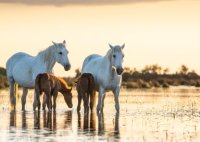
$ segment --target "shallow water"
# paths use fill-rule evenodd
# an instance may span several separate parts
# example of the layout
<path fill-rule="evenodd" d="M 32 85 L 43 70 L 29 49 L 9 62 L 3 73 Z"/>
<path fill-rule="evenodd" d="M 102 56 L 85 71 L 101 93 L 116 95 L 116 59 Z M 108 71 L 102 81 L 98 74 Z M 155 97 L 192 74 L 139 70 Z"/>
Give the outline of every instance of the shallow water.
<path fill-rule="evenodd" d="M 21 111 L 20 95 L 19 95 L 17 106 L 17 111 L 13 112 L 10 112 L 9 97 L 8 90 L 0 90 L 0 142 L 11 141 L 15 142 L 16 141 L 48 141 L 52 142 L 57 141 L 122 141 L 133 141 L 142 142 L 151 141 L 155 142 L 196 141 L 200 141 L 200 91 L 199 89 L 184 87 L 175 87 L 177 88 L 163 89 L 137 90 L 129 91 L 121 89 L 120 98 L 120 114 L 115 114 L 114 102 L 114 98 L 112 94 L 108 93 L 105 100 L 104 113 L 99 115 L 95 112 L 85 115 L 83 111 L 83 105 L 79 114 L 76 110 L 77 102 L 77 94 L 75 90 L 72 91 L 74 95 L 73 99 L 74 109 L 69 109 L 64 102 L 62 95 L 60 94 L 57 100 L 57 108 L 56 112 L 50 112 L 46 111 L 34 112 L 32 111 L 33 91 L 29 91 L 27 98 L 26 112 Z M 21 90 L 18 91 L 21 95 Z"/>

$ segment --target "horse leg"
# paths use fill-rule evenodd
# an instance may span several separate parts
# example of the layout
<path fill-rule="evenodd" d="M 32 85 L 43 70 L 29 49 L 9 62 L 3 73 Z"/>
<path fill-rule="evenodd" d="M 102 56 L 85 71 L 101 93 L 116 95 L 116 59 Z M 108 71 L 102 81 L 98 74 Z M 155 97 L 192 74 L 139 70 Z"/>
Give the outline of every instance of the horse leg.
<path fill-rule="evenodd" d="M 91 91 L 90 94 L 90 108 L 92 112 L 93 110 L 94 105 L 96 102 L 95 91 Z"/>
<path fill-rule="evenodd" d="M 107 94 L 104 94 L 102 104 L 102 111 L 104 107 L 104 102 L 106 95 Z"/>
<path fill-rule="evenodd" d="M 105 92 L 104 88 L 100 87 L 99 89 L 99 93 L 98 96 L 99 94 L 98 99 L 97 111 L 99 114 L 100 110 L 102 113 L 103 109 L 102 106 L 103 100 L 105 93 Z"/>
<path fill-rule="evenodd" d="M 88 95 L 85 91 L 81 91 L 81 95 L 83 99 L 84 107 L 84 113 L 88 112 Z"/>
<path fill-rule="evenodd" d="M 51 99 L 50 93 L 46 93 L 46 99 L 48 110 L 51 111 L 52 107 L 52 105 L 51 102 L 52 104 Z"/>
<path fill-rule="evenodd" d="M 49 96 L 49 106 L 51 112 L 52 110 L 52 96 Z"/>
<path fill-rule="evenodd" d="M 26 97 L 28 93 L 28 89 L 24 87 L 23 88 L 23 93 L 21 99 L 22 107 L 22 111 L 26 110 L 25 109 L 26 99 Z"/>
<path fill-rule="evenodd" d="M 119 105 L 119 101 L 118 97 L 119 99 L 119 94 L 120 88 L 118 87 L 113 90 L 115 103 L 115 108 L 117 112 L 118 114 L 119 112 L 120 106 Z"/>
<path fill-rule="evenodd" d="M 79 112 L 81 108 L 81 104 L 82 98 L 80 91 L 78 91 L 78 99 L 77 112 Z"/>
<path fill-rule="evenodd" d="M 40 98 L 40 94 L 37 94 L 39 93 L 35 91 L 34 94 L 35 92 L 35 96 L 33 106 L 33 108 L 34 112 L 37 106 L 38 108 L 38 112 L 40 109 L 41 105 Z"/>
<path fill-rule="evenodd" d="M 88 112 L 89 108 L 88 107 L 88 97 L 89 97 L 87 93 L 85 91 L 83 94 L 82 92 L 82 96 L 84 103 L 84 113 Z"/>
<path fill-rule="evenodd" d="M 57 92 L 53 93 L 53 109 L 55 112 L 56 108 L 56 102 L 57 96 Z"/>
<path fill-rule="evenodd" d="M 43 108 L 41 109 L 45 110 L 46 108 L 46 104 L 48 103 L 46 95 L 46 93 L 44 93 L 43 96 L 43 103 L 42 104 Z"/>
<path fill-rule="evenodd" d="M 10 87 L 10 98 L 11 106 L 11 110 L 15 110 L 16 104 L 16 99 L 14 85 L 15 85 L 15 81 L 13 80 L 11 81 L 9 81 Z"/>

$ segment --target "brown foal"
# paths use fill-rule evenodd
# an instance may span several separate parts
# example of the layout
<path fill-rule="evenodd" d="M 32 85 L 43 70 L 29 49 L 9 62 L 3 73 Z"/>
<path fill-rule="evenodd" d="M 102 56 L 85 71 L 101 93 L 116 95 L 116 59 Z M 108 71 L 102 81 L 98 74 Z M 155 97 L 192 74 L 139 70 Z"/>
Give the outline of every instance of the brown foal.
<path fill-rule="evenodd" d="M 83 73 L 79 79 L 78 79 L 76 88 L 78 93 L 78 102 L 77 111 L 79 112 L 81 108 L 81 106 L 80 108 L 81 103 L 82 98 L 84 102 L 84 111 L 87 112 L 89 111 L 89 97 L 90 99 L 90 108 L 92 112 L 95 102 L 95 83 L 93 75 L 89 73 L 84 73 L 84 75 Z"/>
<path fill-rule="evenodd" d="M 53 108 L 55 111 L 56 107 L 56 100 L 58 93 L 59 92 L 63 94 L 64 98 L 65 101 L 69 108 L 71 108 L 73 107 L 72 100 L 72 94 L 71 92 L 72 88 L 68 86 L 66 82 L 61 78 L 45 73 L 41 73 L 43 74 L 38 74 L 35 81 L 35 87 L 36 99 L 35 97 L 33 108 L 35 110 L 37 106 L 39 111 L 40 110 L 41 104 L 40 100 L 40 96 L 42 93 L 43 92 L 45 93 L 43 97 L 43 110 L 45 110 L 46 103 L 49 110 L 52 110 L 52 99 L 51 99 L 53 96 Z"/>

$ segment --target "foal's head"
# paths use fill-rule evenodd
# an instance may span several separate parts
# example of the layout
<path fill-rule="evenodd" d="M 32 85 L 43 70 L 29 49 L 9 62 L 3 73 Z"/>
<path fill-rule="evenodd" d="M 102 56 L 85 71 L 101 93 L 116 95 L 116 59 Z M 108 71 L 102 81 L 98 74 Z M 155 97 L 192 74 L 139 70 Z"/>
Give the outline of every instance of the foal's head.
<path fill-rule="evenodd" d="M 72 92 L 71 94 L 72 88 L 70 88 L 67 86 L 66 85 L 64 89 L 63 87 L 62 95 L 63 93 L 64 99 L 69 108 L 72 108 L 73 107 L 72 98 Z"/>

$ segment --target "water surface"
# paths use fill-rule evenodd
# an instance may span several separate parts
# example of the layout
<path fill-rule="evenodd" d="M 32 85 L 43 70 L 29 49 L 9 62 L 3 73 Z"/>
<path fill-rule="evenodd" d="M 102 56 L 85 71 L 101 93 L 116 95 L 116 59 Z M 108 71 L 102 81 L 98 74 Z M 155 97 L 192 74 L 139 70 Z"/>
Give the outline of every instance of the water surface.
<path fill-rule="evenodd" d="M 17 108 L 15 112 L 10 111 L 9 95 L 8 90 L 0 90 L 0 142 L 11 141 L 12 142 L 19 141 L 48 141 L 52 142 L 57 141 L 113 141 L 134 141 L 141 142 L 152 141 L 156 142 L 181 141 L 200 141 L 200 90 L 195 88 L 181 87 L 171 88 L 169 89 L 156 89 L 142 90 L 138 89 L 134 90 L 122 90 L 120 94 L 120 112 L 118 115 L 115 111 L 114 104 L 114 98 L 112 94 L 108 93 L 105 99 L 104 114 L 96 114 L 96 112 L 90 113 L 87 115 L 83 113 L 83 105 L 79 114 L 76 110 L 77 102 L 77 94 L 75 90 L 73 90 L 73 102 L 74 106 L 73 109 L 69 109 L 65 103 L 61 94 L 59 96 L 57 100 L 57 108 L 56 112 L 41 111 L 37 112 L 32 111 L 33 91 L 29 91 L 27 98 L 26 111 L 21 111 L 20 95 L 18 99 Z M 21 90 L 18 91 L 21 95 Z"/>

